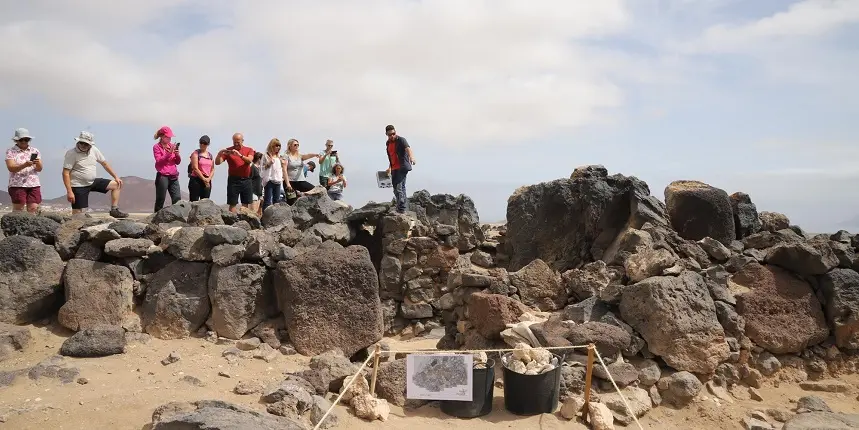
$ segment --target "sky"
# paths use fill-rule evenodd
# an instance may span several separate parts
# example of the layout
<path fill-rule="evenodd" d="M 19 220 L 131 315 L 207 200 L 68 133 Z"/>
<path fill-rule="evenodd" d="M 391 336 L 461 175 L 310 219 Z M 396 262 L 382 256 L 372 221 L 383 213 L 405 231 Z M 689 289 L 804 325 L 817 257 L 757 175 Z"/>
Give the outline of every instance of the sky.
<path fill-rule="evenodd" d="M 760 210 L 783 212 L 808 231 L 859 230 L 859 0 L 560 0 L 556 1 L 470 0 L 158 0 L 136 1 L 90 0 L 30 0 L 0 3 L 0 132 L 12 136 L 15 127 L 28 127 L 44 159 L 43 196 L 62 196 L 61 158 L 81 130 L 93 131 L 98 145 L 118 174 L 154 178 L 153 134 L 162 124 L 172 126 L 187 156 L 203 133 L 212 137 L 213 150 L 228 146 L 233 132 L 242 132 L 248 145 L 261 151 L 272 137 L 299 139 L 303 152 L 318 152 L 330 138 L 341 155 L 349 182 L 344 199 L 357 208 L 368 201 L 390 201 L 392 190 L 376 188 L 375 172 L 387 168 L 384 129 L 390 123 L 411 143 L 417 163 L 407 179 L 408 191 L 470 195 L 484 222 L 504 220 L 508 196 L 520 186 L 568 177 L 575 167 L 594 163 L 648 182 L 652 194 L 664 200 L 664 187 L 673 180 L 700 180 L 729 192 L 746 191 Z M 212 198 L 225 202 L 225 170 L 217 172 Z"/>

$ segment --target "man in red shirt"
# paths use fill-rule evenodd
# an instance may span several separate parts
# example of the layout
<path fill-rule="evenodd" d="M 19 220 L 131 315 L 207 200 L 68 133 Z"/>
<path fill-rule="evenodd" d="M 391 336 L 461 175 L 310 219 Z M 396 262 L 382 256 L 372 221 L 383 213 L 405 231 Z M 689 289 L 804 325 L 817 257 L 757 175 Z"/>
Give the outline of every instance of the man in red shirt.
<path fill-rule="evenodd" d="M 252 172 L 252 164 L 255 150 L 242 144 L 244 141 L 242 133 L 236 133 L 232 136 L 233 146 L 219 151 L 215 160 L 215 164 L 219 165 L 226 161 L 228 165 L 227 194 L 227 201 L 230 212 L 235 212 L 240 199 L 243 207 L 248 207 L 252 203 L 253 195 L 253 186 L 251 178 Z"/>
<path fill-rule="evenodd" d="M 408 201 L 406 191 L 406 176 L 408 172 L 412 170 L 412 165 L 416 164 L 410 146 L 405 138 L 397 135 L 394 125 L 386 125 L 386 132 L 387 137 L 386 146 L 389 162 L 389 167 L 386 171 L 392 180 L 393 190 L 396 202 L 396 211 L 399 213 L 405 213 L 408 207 Z"/>

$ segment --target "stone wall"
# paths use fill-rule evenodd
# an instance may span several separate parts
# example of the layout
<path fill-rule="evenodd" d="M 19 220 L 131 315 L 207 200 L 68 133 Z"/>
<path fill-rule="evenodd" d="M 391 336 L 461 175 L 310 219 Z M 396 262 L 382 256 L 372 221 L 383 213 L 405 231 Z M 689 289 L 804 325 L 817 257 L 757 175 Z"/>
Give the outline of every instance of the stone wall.
<path fill-rule="evenodd" d="M 438 349 L 495 348 L 522 342 L 557 347 L 595 343 L 628 398 L 650 398 L 647 408 L 663 401 L 681 405 L 708 381 L 724 387 L 759 386 L 763 378 L 790 367 L 801 381 L 855 371 L 859 340 L 859 236 L 843 232 L 809 236 L 780 213 L 760 212 L 746 193 L 728 193 L 697 181 L 676 181 L 664 190 L 666 205 L 650 194 L 647 184 L 634 177 L 611 175 L 600 165 L 576 169 L 570 178 L 520 188 L 508 199 L 507 225 L 481 225 L 473 201 L 466 196 L 413 194 L 409 214 L 395 214 L 390 203 L 371 203 L 355 210 L 316 191 L 291 206 L 280 204 L 268 208 L 261 219 L 250 213 L 232 214 L 210 202 L 179 202 L 141 222 L 77 216 L 7 214 L 0 222 L 5 237 L 0 246 L 0 323 L 23 324 L 54 317 L 74 332 L 109 325 L 166 339 L 194 336 L 237 339 L 254 335 L 274 349 L 288 342 L 300 353 L 313 356 L 337 347 L 350 357 L 390 334 L 439 337 Z M 562 389 L 565 395 L 583 390 L 583 367 L 564 365 Z M 583 351 L 562 351 L 569 365 L 584 361 Z M 608 395 L 607 374 L 597 371 L 597 391 Z"/>

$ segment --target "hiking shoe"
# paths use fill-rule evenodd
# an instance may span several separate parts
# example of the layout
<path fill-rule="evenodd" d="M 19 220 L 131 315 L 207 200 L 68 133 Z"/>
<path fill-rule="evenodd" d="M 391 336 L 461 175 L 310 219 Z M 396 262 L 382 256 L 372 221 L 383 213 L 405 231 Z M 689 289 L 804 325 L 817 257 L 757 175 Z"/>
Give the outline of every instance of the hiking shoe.
<path fill-rule="evenodd" d="M 129 216 L 128 213 L 126 213 L 117 208 L 114 208 L 110 210 L 109 215 L 114 218 L 120 219 L 122 218 L 126 218 Z"/>

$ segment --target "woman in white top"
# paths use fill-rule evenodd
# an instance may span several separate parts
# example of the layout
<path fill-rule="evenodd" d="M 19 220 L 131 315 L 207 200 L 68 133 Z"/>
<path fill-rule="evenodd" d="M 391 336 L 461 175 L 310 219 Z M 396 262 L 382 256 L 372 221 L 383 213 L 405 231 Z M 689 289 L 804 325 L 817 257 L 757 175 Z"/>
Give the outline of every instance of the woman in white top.
<path fill-rule="evenodd" d="M 290 139 L 287 144 L 287 149 L 283 160 L 284 172 L 284 183 L 286 187 L 287 201 L 290 205 L 297 199 L 300 193 L 311 191 L 314 187 L 310 182 L 306 181 L 304 174 L 304 161 L 313 158 L 318 158 L 320 154 L 301 154 L 299 151 L 299 142 L 295 139 Z"/>
<path fill-rule="evenodd" d="M 263 156 L 261 163 L 261 176 L 264 189 L 264 195 L 261 210 L 263 211 L 270 205 L 279 203 L 282 199 L 283 169 L 283 164 L 280 156 L 281 144 L 278 138 L 273 138 L 267 145 L 266 153 Z"/>
<path fill-rule="evenodd" d="M 344 174 L 344 168 L 342 164 L 338 163 L 332 167 L 331 174 L 328 179 L 328 193 L 330 198 L 334 200 L 341 200 L 343 192 L 347 184 L 347 180 Z"/>

